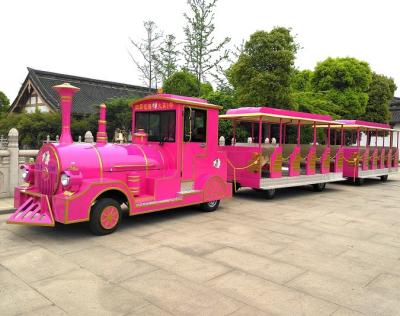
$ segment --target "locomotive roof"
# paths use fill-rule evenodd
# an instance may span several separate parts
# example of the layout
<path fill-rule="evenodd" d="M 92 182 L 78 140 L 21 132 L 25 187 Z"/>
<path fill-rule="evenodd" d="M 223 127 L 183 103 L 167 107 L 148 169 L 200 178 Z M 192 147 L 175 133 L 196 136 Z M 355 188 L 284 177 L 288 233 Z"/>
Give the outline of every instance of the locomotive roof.
<path fill-rule="evenodd" d="M 135 101 L 130 105 L 131 107 L 134 105 L 144 102 L 144 101 L 157 100 L 169 101 L 188 105 L 192 105 L 198 107 L 207 108 L 218 109 L 222 109 L 222 106 L 216 105 L 210 103 L 209 104 L 207 100 L 199 98 L 189 97 L 170 94 L 157 94 L 153 95 L 150 95 Z"/>
<path fill-rule="evenodd" d="M 313 124 L 314 122 L 319 125 L 324 124 L 337 124 L 339 123 L 334 121 L 330 115 L 317 114 L 281 109 L 274 108 L 268 107 L 240 107 L 242 108 L 232 109 L 228 110 L 226 114 L 218 116 L 222 119 L 232 120 L 247 121 L 258 121 L 261 117 L 263 121 L 274 122 L 278 123 L 281 119 L 283 123 L 290 124 L 295 124 L 299 121 L 303 124 Z"/>

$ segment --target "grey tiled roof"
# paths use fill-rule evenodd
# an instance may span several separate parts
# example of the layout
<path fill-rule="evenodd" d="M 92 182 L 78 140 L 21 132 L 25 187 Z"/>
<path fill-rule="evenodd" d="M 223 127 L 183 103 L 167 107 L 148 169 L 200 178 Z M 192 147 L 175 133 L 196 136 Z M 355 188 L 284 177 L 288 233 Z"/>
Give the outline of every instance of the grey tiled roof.
<path fill-rule="evenodd" d="M 390 105 L 391 119 L 391 123 L 394 124 L 400 123 L 400 97 L 395 97 L 391 100 Z"/>
<path fill-rule="evenodd" d="M 95 106 L 100 104 L 111 98 L 127 97 L 131 98 L 142 97 L 155 92 L 153 89 L 149 91 L 149 89 L 145 87 L 113 82 L 75 76 L 50 72 L 28 68 L 28 77 L 40 94 L 49 105 L 55 109 L 59 109 L 59 98 L 57 93 L 52 87 L 66 82 L 80 88 L 80 91 L 74 96 L 73 103 L 73 113 L 85 114 L 95 112 L 96 110 Z"/>

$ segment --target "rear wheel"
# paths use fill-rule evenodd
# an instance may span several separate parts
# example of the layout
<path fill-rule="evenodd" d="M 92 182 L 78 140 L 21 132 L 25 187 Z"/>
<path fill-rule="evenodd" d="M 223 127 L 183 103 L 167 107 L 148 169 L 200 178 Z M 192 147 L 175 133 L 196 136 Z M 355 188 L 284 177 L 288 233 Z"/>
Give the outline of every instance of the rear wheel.
<path fill-rule="evenodd" d="M 120 223 L 122 213 L 120 204 L 116 200 L 109 198 L 104 198 L 99 200 L 92 206 L 90 220 L 90 228 L 93 234 L 98 235 L 104 235 L 109 234 L 115 231 L 118 227 Z"/>
<path fill-rule="evenodd" d="M 314 191 L 317 192 L 322 192 L 326 187 L 326 183 L 317 183 L 312 185 Z"/>
<path fill-rule="evenodd" d="M 266 189 L 268 190 L 264 190 L 264 195 L 266 199 L 273 199 L 275 197 L 276 193 L 276 189 Z"/>
<path fill-rule="evenodd" d="M 364 178 L 356 178 L 355 183 L 358 185 L 363 185 L 365 181 Z"/>
<path fill-rule="evenodd" d="M 380 178 L 382 182 L 386 182 L 388 179 L 388 175 L 384 175 L 380 177 Z"/>
<path fill-rule="evenodd" d="M 219 207 L 220 201 L 221 200 L 213 200 L 215 201 L 211 201 L 204 203 L 200 204 L 200 207 L 202 211 L 206 212 L 210 212 L 214 211 Z"/>

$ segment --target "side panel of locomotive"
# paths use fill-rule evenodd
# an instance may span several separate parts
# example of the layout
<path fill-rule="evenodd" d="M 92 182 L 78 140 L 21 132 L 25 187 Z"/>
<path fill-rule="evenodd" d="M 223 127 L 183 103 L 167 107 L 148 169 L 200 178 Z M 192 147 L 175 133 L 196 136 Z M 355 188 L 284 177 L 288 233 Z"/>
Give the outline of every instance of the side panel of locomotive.
<path fill-rule="evenodd" d="M 54 88 L 60 93 L 62 114 L 62 132 L 59 143 L 47 143 L 43 145 L 34 164 L 25 165 L 23 174 L 27 185 L 15 188 L 15 206 L 17 210 L 7 222 L 32 225 L 54 226 L 55 221 L 66 224 L 85 221 L 90 221 L 91 228 L 97 234 L 105 234 L 114 231 L 121 220 L 121 205 L 126 204 L 131 215 L 190 205 L 199 204 L 207 211 L 216 210 L 220 200 L 231 196 L 231 186 L 227 181 L 227 165 L 225 152 L 218 151 L 217 141 L 218 131 L 218 106 L 208 104 L 205 100 L 166 95 L 158 95 L 147 97 L 132 104 L 132 144 L 107 144 L 105 112 L 105 105 L 100 106 L 99 126 L 96 144 L 73 143 L 70 131 L 70 118 L 73 94 L 80 89 L 64 84 Z M 168 118 L 165 124 L 164 117 Z"/>

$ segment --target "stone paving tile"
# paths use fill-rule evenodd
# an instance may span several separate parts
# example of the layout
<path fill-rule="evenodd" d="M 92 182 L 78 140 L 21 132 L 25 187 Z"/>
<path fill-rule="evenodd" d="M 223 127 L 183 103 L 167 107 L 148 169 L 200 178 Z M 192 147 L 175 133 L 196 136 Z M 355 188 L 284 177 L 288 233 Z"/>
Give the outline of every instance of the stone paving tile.
<path fill-rule="evenodd" d="M 1 264 L 26 282 L 32 282 L 52 277 L 56 275 L 67 274 L 73 270 L 79 269 L 79 266 L 68 261 L 58 255 L 54 254 L 43 248 L 35 248 L 28 251 L 0 260 Z"/>
<path fill-rule="evenodd" d="M 98 236 L 95 241 L 95 245 L 106 247 L 124 254 L 129 255 L 153 249 L 159 247 L 159 244 L 157 242 L 147 239 L 143 237 L 129 236 L 128 232 L 113 234 L 102 236 Z"/>
<path fill-rule="evenodd" d="M 356 311 L 370 315 L 398 315 L 399 309 L 399 301 L 382 295 L 367 288 L 348 282 L 312 272 L 308 272 L 291 281 L 287 285 L 293 288 L 308 293 L 313 296 L 322 298 Z"/>
<path fill-rule="evenodd" d="M 153 265 L 186 278 L 198 282 L 204 282 L 229 271 L 229 267 L 199 257 L 191 256 L 174 249 L 167 247 L 163 247 L 144 252 L 136 256 L 138 258 Z"/>
<path fill-rule="evenodd" d="M 207 255 L 206 258 L 210 259 L 249 273 L 278 283 L 284 283 L 303 273 L 305 270 L 299 268 L 285 263 L 273 260 L 245 252 L 230 248 L 224 248 Z"/>
<path fill-rule="evenodd" d="M 228 297 L 224 296 L 209 288 L 189 281 L 183 278 L 162 270 L 158 270 L 147 274 L 136 277 L 121 283 L 122 286 L 132 291 L 139 293 L 145 297 L 150 302 L 174 315 L 229 315 L 244 305 L 237 301 Z"/>
<path fill-rule="evenodd" d="M 144 262 L 122 254 L 111 249 L 99 246 L 67 254 L 64 256 L 66 259 L 76 263 L 81 267 L 86 269 L 110 281 L 117 283 L 135 276 L 152 271 L 156 270 L 157 268 Z"/>
<path fill-rule="evenodd" d="M 263 311 L 277 315 L 331 315 L 339 306 L 303 293 L 242 272 L 234 271 L 223 275 L 208 282 L 212 287 L 225 294 Z"/>
<path fill-rule="evenodd" d="M 384 273 L 380 275 L 367 285 L 368 290 L 378 293 L 385 297 L 391 298 L 396 301 L 400 303 L 400 277 L 392 274 Z"/>
<path fill-rule="evenodd" d="M 360 316 L 365 315 L 365 314 L 355 311 L 342 307 L 337 310 L 337 311 L 332 314 L 332 316 Z"/>
<path fill-rule="evenodd" d="M 149 304 L 142 306 L 134 310 L 125 316 L 137 316 L 141 315 L 148 316 L 172 316 L 172 314 L 167 312 L 152 304 Z"/>
<path fill-rule="evenodd" d="M 342 245 L 346 246 L 350 250 L 357 250 L 369 253 L 374 255 L 378 258 L 381 256 L 388 258 L 394 259 L 398 259 L 400 256 L 400 248 L 395 247 L 381 244 L 377 243 L 367 240 L 359 240 L 333 234 L 329 233 L 324 233 L 318 237 L 319 242 L 324 244 L 325 243 L 329 245 Z"/>
<path fill-rule="evenodd" d="M 381 244 L 387 245 L 400 248 L 400 231 L 397 227 L 396 230 L 395 228 L 397 235 L 395 236 L 386 235 L 387 231 L 383 231 L 386 233 L 379 233 L 373 236 L 369 239 L 370 241 L 375 242 Z"/>
<path fill-rule="evenodd" d="M 33 287 L 69 314 L 74 315 L 123 315 L 139 307 L 148 304 L 140 295 L 134 295 L 126 290 L 116 285 L 109 284 L 100 278 L 89 272 L 84 270 L 77 270 L 67 274 L 61 275 L 48 279 L 31 283 Z"/>
<path fill-rule="evenodd" d="M 399 259 L 391 258 L 387 258 L 366 252 L 353 249 L 340 254 L 340 258 L 341 257 L 347 258 L 353 262 L 357 262 L 362 265 L 363 264 L 374 266 L 382 270 L 382 274 L 384 271 L 388 271 L 399 276 L 400 276 L 400 270 Z"/>
<path fill-rule="evenodd" d="M 50 301 L 33 289 L 20 279 L 0 265 L 0 313 L 2 316 L 11 315 L 16 315 L 20 313 L 31 311 L 39 308 L 51 305 Z"/>
<path fill-rule="evenodd" d="M 306 252 L 300 249 L 287 248 L 272 255 L 271 258 L 295 265 L 304 269 L 313 271 L 330 276 L 345 280 L 350 280 L 355 283 L 363 285 L 367 283 L 379 274 L 382 270 L 375 266 L 364 263 L 360 263 L 344 257 L 330 258 L 319 253 L 310 250 Z"/>
<path fill-rule="evenodd" d="M 209 242 L 201 240 L 186 233 L 179 233 L 172 231 L 168 230 L 164 230 L 159 232 L 146 236 L 146 239 L 155 240 L 161 245 L 165 246 L 169 246 L 187 254 L 194 255 L 202 255 L 216 250 L 222 247 L 218 244 Z"/>
<path fill-rule="evenodd" d="M 68 314 L 58 307 L 53 305 L 54 306 L 49 306 L 31 311 L 24 313 L 19 314 L 19 316 L 64 316 L 68 315 Z"/>
<path fill-rule="evenodd" d="M 268 316 L 273 315 L 273 314 L 265 312 L 250 306 L 245 306 L 243 307 L 231 314 L 229 315 L 232 316 Z"/>

